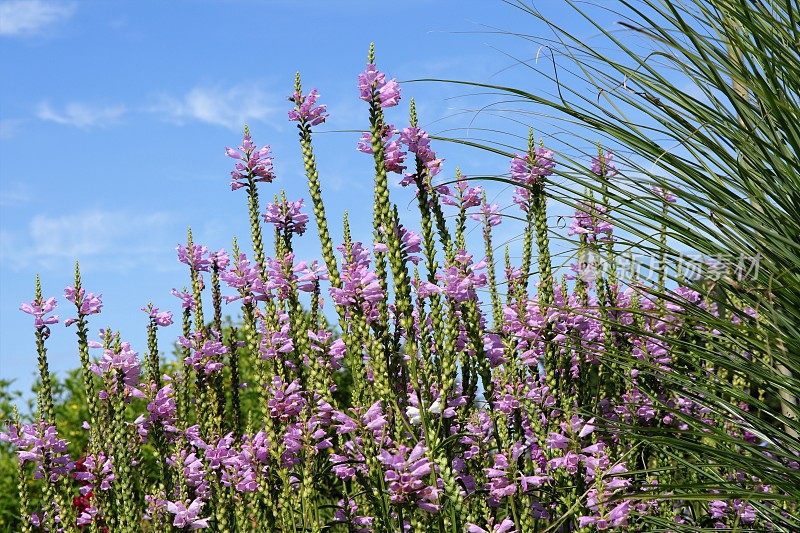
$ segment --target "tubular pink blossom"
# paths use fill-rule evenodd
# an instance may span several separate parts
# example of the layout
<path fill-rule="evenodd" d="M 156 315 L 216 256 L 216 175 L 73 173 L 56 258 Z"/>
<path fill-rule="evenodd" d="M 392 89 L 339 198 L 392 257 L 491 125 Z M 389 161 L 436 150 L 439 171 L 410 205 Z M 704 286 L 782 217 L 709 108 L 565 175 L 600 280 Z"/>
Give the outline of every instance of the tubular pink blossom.
<path fill-rule="evenodd" d="M 400 98 L 400 90 L 399 83 L 394 79 L 386 81 L 385 74 L 377 70 L 375 64 L 369 64 L 365 70 L 358 75 L 358 85 L 360 98 L 368 102 L 372 101 L 373 95 L 373 91 L 377 91 L 378 101 L 379 105 L 383 108 L 392 107 L 398 105 Z"/>
<path fill-rule="evenodd" d="M 234 169 L 231 173 L 231 190 L 235 190 L 248 185 L 249 180 L 256 182 L 272 182 L 275 178 L 273 167 L 273 163 L 270 151 L 270 147 L 266 145 L 257 150 L 249 134 L 245 133 L 242 143 L 239 147 L 238 151 L 231 148 L 226 148 L 226 156 L 242 161 L 235 164 Z"/>
<path fill-rule="evenodd" d="M 300 93 L 296 92 L 290 97 L 290 101 L 294 102 L 296 107 L 288 112 L 288 116 L 289 120 L 307 124 L 310 126 L 315 126 L 324 123 L 328 115 L 326 105 L 315 106 L 316 102 L 319 97 L 317 89 L 312 89 L 308 94 L 304 96 Z"/>

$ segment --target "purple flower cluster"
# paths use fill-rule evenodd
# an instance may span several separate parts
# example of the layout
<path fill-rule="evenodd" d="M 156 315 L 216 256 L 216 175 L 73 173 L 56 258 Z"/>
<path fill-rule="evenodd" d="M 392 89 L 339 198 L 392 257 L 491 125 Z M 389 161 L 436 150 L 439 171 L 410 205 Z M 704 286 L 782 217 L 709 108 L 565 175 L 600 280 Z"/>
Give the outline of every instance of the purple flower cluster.
<path fill-rule="evenodd" d="M 80 489 L 80 495 L 85 496 L 88 492 L 98 489 L 104 491 L 108 491 L 115 478 L 112 458 L 106 456 L 102 451 L 95 455 L 88 455 L 83 458 L 79 465 L 82 468 L 76 470 L 72 475 L 76 480 L 84 482 Z"/>
<path fill-rule="evenodd" d="M 295 265 L 294 270 L 297 274 L 297 289 L 304 292 L 311 292 L 318 290 L 320 281 L 329 280 L 326 268 L 320 265 L 318 261 L 314 260 L 310 264 L 305 261 L 302 261 Z"/>
<path fill-rule="evenodd" d="M 107 388 L 99 393 L 100 399 L 106 399 L 120 393 L 124 399 L 135 398 L 145 398 L 144 393 L 138 388 L 140 376 L 140 364 L 137 353 L 133 351 L 129 343 L 123 342 L 118 349 L 105 349 L 101 358 L 90 366 L 92 372 L 104 379 Z"/>
<path fill-rule="evenodd" d="M 455 254 L 454 263 L 435 275 L 442 286 L 443 293 L 456 302 L 464 302 L 477 299 L 476 289 L 483 287 L 487 284 L 486 274 L 477 272 L 486 268 L 486 262 L 482 261 L 473 264 L 473 259 L 471 254 L 464 250 L 460 250 Z"/>
<path fill-rule="evenodd" d="M 341 274 L 342 284 L 340 288 L 334 287 L 329 288 L 332 299 L 335 303 L 346 308 L 353 306 L 358 306 L 369 320 L 376 318 L 377 308 L 377 303 L 383 299 L 384 295 L 378 278 L 373 271 L 369 270 L 370 262 L 369 251 L 359 242 L 353 242 L 348 249 L 343 245 L 338 248 L 348 260 L 342 265 Z"/>
<path fill-rule="evenodd" d="M 227 303 L 242 299 L 246 305 L 251 303 L 256 299 L 258 294 L 264 294 L 266 290 L 260 276 L 259 268 L 255 265 L 251 264 L 243 252 L 235 260 L 231 269 L 225 270 L 220 273 L 220 279 L 226 283 L 229 287 L 236 289 L 238 294 L 234 296 L 227 295 L 223 297 Z"/>
<path fill-rule="evenodd" d="M 287 384 L 278 376 L 274 376 L 271 384 L 269 388 L 270 396 L 268 403 L 269 414 L 271 417 L 285 422 L 297 416 L 303 409 L 307 403 L 303 395 L 302 389 L 298 380 L 295 380 Z"/>
<path fill-rule="evenodd" d="M 677 196 L 671 192 L 666 189 L 657 186 L 653 186 L 651 189 L 653 193 L 661 198 L 668 203 L 675 203 L 677 200 Z"/>
<path fill-rule="evenodd" d="M 460 176 L 456 183 L 454 190 L 452 190 L 448 187 L 444 186 L 440 187 L 441 202 L 446 205 L 454 206 L 464 210 L 481 205 L 483 190 L 481 187 L 470 187 L 465 176 Z"/>
<path fill-rule="evenodd" d="M 270 326 L 265 319 L 261 321 L 260 328 L 261 338 L 259 346 L 259 352 L 262 359 L 269 360 L 282 360 L 288 354 L 294 350 L 294 343 L 290 334 L 291 325 L 288 313 L 280 312 L 276 315 L 277 323 Z"/>
<path fill-rule="evenodd" d="M 613 232 L 613 226 L 607 221 L 607 208 L 602 205 L 589 203 L 584 201 L 580 203 L 581 207 L 576 210 L 569 227 L 569 235 L 586 235 L 588 242 L 606 241 L 610 239 Z"/>
<path fill-rule="evenodd" d="M 212 261 L 207 246 L 199 245 L 194 244 L 188 247 L 179 244 L 176 248 L 178 259 L 182 263 L 186 264 L 196 272 L 210 272 L 212 265 Z"/>
<path fill-rule="evenodd" d="M 408 127 L 403 129 L 400 133 L 399 142 L 407 146 L 408 152 L 414 153 L 417 157 L 425 166 L 431 176 L 435 176 L 440 172 L 442 164 L 444 160 L 437 157 L 435 153 L 430 146 L 430 139 L 428 133 L 420 128 L 416 127 Z"/>
<path fill-rule="evenodd" d="M 219 333 L 212 331 L 210 337 L 201 332 L 194 333 L 190 338 L 179 337 L 178 342 L 183 347 L 188 349 L 190 353 L 185 359 L 186 364 L 193 367 L 196 371 L 204 374 L 208 376 L 220 371 L 223 367 L 223 358 L 229 351 L 227 347 L 221 342 Z"/>
<path fill-rule="evenodd" d="M 545 178 L 551 175 L 556 164 L 553 151 L 543 147 L 536 147 L 531 154 L 516 154 L 511 161 L 511 180 L 519 184 L 515 189 L 514 202 L 526 211 L 529 209 L 531 189 L 543 186 Z"/>
<path fill-rule="evenodd" d="M 511 161 L 511 176 L 512 180 L 523 185 L 529 186 L 540 185 L 543 178 L 551 175 L 556 164 L 553 151 L 543 147 L 534 148 L 533 154 L 518 154 L 513 157 Z"/>
<path fill-rule="evenodd" d="M 168 383 L 155 393 L 152 399 L 147 405 L 148 416 L 145 420 L 144 416 L 137 419 L 139 432 L 142 437 L 146 438 L 151 427 L 155 424 L 159 424 L 163 429 L 169 433 L 175 434 L 179 431 L 176 425 L 177 405 L 175 397 L 175 391 L 172 383 Z"/>
<path fill-rule="evenodd" d="M 591 167 L 591 171 L 599 177 L 608 178 L 617 175 L 618 171 L 613 159 L 614 155 L 610 150 L 597 156 L 592 158 Z"/>
<path fill-rule="evenodd" d="M 75 463 L 67 452 L 67 442 L 59 437 L 56 427 L 43 421 L 19 426 L 9 423 L 7 432 L 0 432 L 0 441 L 7 442 L 17 448 L 17 454 L 20 464 L 33 463 L 35 468 L 35 475 L 37 479 L 46 478 L 53 482 L 73 471 L 75 467 Z"/>
<path fill-rule="evenodd" d="M 201 529 L 209 527 L 208 518 L 198 518 L 204 504 L 204 501 L 199 498 L 196 498 L 190 502 L 188 500 L 184 501 L 167 502 L 167 508 L 168 512 L 174 515 L 173 526 L 180 528 L 187 528 L 191 530 Z"/>
<path fill-rule="evenodd" d="M 237 150 L 226 147 L 226 155 L 239 161 L 235 165 L 234 169 L 231 173 L 231 190 L 235 190 L 247 186 L 250 181 L 271 183 L 275 178 L 272 159 L 269 146 L 264 146 L 258 150 L 252 140 L 250 134 L 246 132 L 243 137 L 242 143 Z"/>
<path fill-rule="evenodd" d="M 148 314 L 149 318 L 155 322 L 155 324 L 161 327 L 165 327 L 170 326 L 173 322 L 173 314 L 171 311 L 167 311 L 161 312 L 158 308 L 151 305 L 146 307 L 141 308 L 142 311 Z"/>
<path fill-rule="evenodd" d="M 51 297 L 47 299 L 41 299 L 35 300 L 29 303 L 22 303 L 20 306 L 20 310 L 34 317 L 34 326 L 38 329 L 46 328 L 46 326 L 58 323 L 59 319 L 58 315 L 49 316 L 45 316 L 54 310 L 57 305 L 56 299 Z"/>
<path fill-rule="evenodd" d="M 264 286 L 271 294 L 275 294 L 280 298 L 287 298 L 296 282 L 296 276 L 294 264 L 294 253 L 290 252 L 278 258 L 267 258 L 267 280 Z"/>
<path fill-rule="evenodd" d="M 397 504 L 409 502 L 426 511 L 437 512 L 440 506 L 438 505 L 439 491 L 435 485 L 430 485 L 430 476 L 433 471 L 432 465 L 426 456 L 427 450 L 424 444 L 420 442 L 412 449 L 402 445 L 393 453 L 383 448 L 378 457 L 384 468 L 384 479 L 387 484 L 391 501 Z"/>
<path fill-rule="evenodd" d="M 369 64 L 365 70 L 358 75 L 358 86 L 360 98 L 365 101 L 370 102 L 373 100 L 373 95 L 377 93 L 377 100 L 382 108 L 392 107 L 398 105 L 400 98 L 400 90 L 399 83 L 394 79 L 387 81 L 384 73 L 380 72 L 374 64 Z"/>
<path fill-rule="evenodd" d="M 405 169 L 403 163 L 407 154 L 402 150 L 401 141 L 393 138 L 398 132 L 391 123 L 383 126 L 381 137 L 381 141 L 384 147 L 384 157 L 386 169 L 389 172 L 402 173 Z M 373 154 L 372 138 L 372 134 L 368 132 L 362 133 L 357 145 L 358 151 L 369 154 Z"/>
<path fill-rule="evenodd" d="M 328 115 L 326 105 L 316 105 L 319 95 L 317 89 L 313 89 L 305 96 L 296 91 L 289 99 L 296 104 L 295 108 L 288 111 L 288 116 L 289 120 L 307 124 L 310 126 L 315 126 L 324 123 Z"/>
<path fill-rule="evenodd" d="M 357 503 L 351 498 L 346 501 L 341 499 L 338 503 L 338 507 L 334 515 L 334 522 L 348 525 L 351 531 L 355 533 L 370 533 L 373 531 L 372 526 L 374 521 L 374 517 L 357 514 L 359 510 Z"/>
<path fill-rule="evenodd" d="M 468 524 L 467 529 L 467 533 L 516 533 L 513 520 L 507 518 L 496 524 L 493 521 L 486 525 L 489 529 L 482 528 L 473 523 Z"/>
<path fill-rule="evenodd" d="M 263 215 L 264 222 L 273 224 L 279 230 L 290 234 L 301 235 L 305 232 L 307 223 L 309 219 L 308 215 L 302 212 L 304 204 L 303 198 L 293 202 L 284 199 L 283 201 L 268 204 L 266 211 Z"/>
<path fill-rule="evenodd" d="M 399 86 L 371 65 L 359 77 L 360 96 L 371 103 L 372 127 L 379 126 L 386 170 L 402 173 L 406 147 L 424 176 L 407 174 L 402 182 L 419 184 L 421 235 L 397 220 L 394 199 L 379 198 L 373 247 L 353 240 L 348 226 L 339 261 L 319 218 L 324 262 L 298 260 L 292 237 L 304 234 L 309 220 L 301 201 L 275 200 L 261 216 L 276 228 L 273 257 L 265 253 L 256 183 L 275 179 L 268 147 L 257 150 L 247 131 L 239 150 L 225 149 L 237 161 L 231 187 L 248 187 L 255 264 L 234 244 L 234 256 L 193 243 L 177 246 L 178 260 L 191 268 L 192 293 L 172 289 L 184 311 L 178 363 L 159 366 L 159 328 L 172 324 L 173 314 L 148 305 L 146 374 L 142 384 L 137 354 L 115 334 L 101 329 L 102 343 L 87 342 L 81 317 L 101 312 L 101 296 L 68 286 L 64 296 L 78 308 L 81 356 L 90 346 L 104 351 L 89 367 L 103 385 L 96 402 L 94 376 L 85 374 L 92 424 L 84 423 L 90 445 L 74 463 L 52 422 L 42 386 L 36 424 L 12 425 L 0 438 L 14 447 L 21 464 L 33 463 L 39 485 L 58 489 L 30 521 L 47 529 L 137 530 L 145 519 L 149 530 L 262 527 L 271 530 L 408 531 L 447 523 L 450 529 L 472 533 L 514 533 L 536 529 L 591 530 L 648 528 L 642 517 L 651 512 L 683 524 L 757 528 L 765 524 L 757 505 L 711 492 L 708 517 L 685 517 L 656 496 L 657 481 L 642 474 L 642 465 L 665 466 L 659 453 L 619 428 L 678 429 L 691 439 L 689 419 L 757 447 L 760 435 L 742 418 L 724 420 L 698 398 L 659 384 L 653 372 L 677 372 L 676 337 L 684 350 L 694 331 L 707 338 L 720 332 L 685 319 L 690 306 L 738 325 L 757 317 L 753 309 L 720 310 L 705 294 L 680 286 L 662 301 L 642 283 L 625 288 L 585 256 L 613 238 L 605 201 L 579 204 L 568 233 L 581 236 L 576 276 L 559 281 L 539 225 L 548 219 L 543 186 L 556 167 L 553 151 L 534 147 L 510 161 L 516 201 L 533 216 L 537 231 L 526 234 L 521 267 L 507 250 L 504 280 L 497 273 L 491 230 L 502 222 L 499 206 L 458 172 L 456 184 L 430 183 L 442 166 L 424 129 L 384 127 L 381 108 L 396 106 Z M 315 212 L 322 213 L 307 128 L 323 123 L 328 116 L 315 91 L 294 94 L 289 119 L 298 122 Z M 35 318 L 42 376 L 47 376 L 43 328 L 57 322 L 54 299 L 43 300 L 37 284 L 37 299 L 20 307 Z M 481 224 L 486 259 L 478 260 L 467 248 L 467 215 Z M 603 179 L 617 174 L 611 152 L 600 153 L 591 170 Z M 753 491 L 771 491 L 757 477 L 725 472 L 731 482 Z M 239 323 L 222 325 L 222 302 L 240 302 Z M 322 297 L 326 289 L 336 307 L 337 327 L 330 326 Z M 206 323 L 202 310 L 209 286 L 215 321 Z M 372 135 L 363 134 L 358 150 L 372 154 Z M 77 489 L 73 513 L 63 512 L 71 489 Z M 444 205 L 458 209 L 452 234 Z M 691 379 L 719 379 L 705 367 Z M 653 191 L 667 202 L 675 201 L 667 192 Z"/>
<path fill-rule="evenodd" d="M 102 309 L 103 303 L 101 299 L 102 295 L 89 292 L 88 294 L 82 287 L 78 290 L 71 286 L 64 288 L 64 294 L 66 299 L 76 305 L 79 316 L 86 316 L 100 313 Z M 77 318 L 71 318 L 64 321 L 65 326 L 70 326 L 78 320 Z"/>
<path fill-rule="evenodd" d="M 499 206 L 496 204 L 490 204 L 484 201 L 480 204 L 481 208 L 480 212 L 471 214 L 470 218 L 477 221 L 483 221 L 485 218 L 489 226 L 493 227 L 498 225 L 503 221 L 499 211 Z"/>

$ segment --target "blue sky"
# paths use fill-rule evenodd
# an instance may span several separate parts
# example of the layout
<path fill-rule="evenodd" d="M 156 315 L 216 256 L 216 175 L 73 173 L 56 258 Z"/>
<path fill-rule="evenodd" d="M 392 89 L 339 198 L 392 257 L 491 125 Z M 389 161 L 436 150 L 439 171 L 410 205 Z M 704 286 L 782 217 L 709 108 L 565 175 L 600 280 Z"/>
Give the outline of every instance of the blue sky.
<path fill-rule="evenodd" d="M 104 313 L 92 319 L 92 335 L 109 324 L 142 351 L 147 317 L 138 309 L 150 301 L 163 309 L 180 310 L 169 289 L 186 285 L 186 275 L 173 250 L 191 225 L 197 242 L 229 250 L 232 235 L 249 244 L 244 191 L 229 191 L 230 161 L 222 148 L 239 144 L 242 123 L 249 122 L 256 143 L 272 145 L 279 180 L 261 192 L 264 201 L 284 188 L 290 200 L 308 196 L 294 128 L 285 119 L 295 70 L 302 71 L 305 88 L 317 87 L 332 116 L 315 139 L 324 195 L 337 241 L 340 237 L 340 216 L 348 208 L 358 238 L 369 241 L 372 183 L 371 158 L 354 150 L 358 134 L 339 131 L 365 129 L 367 121 L 366 105 L 358 99 L 354 78 L 363 67 L 369 41 L 376 41 L 379 67 L 398 80 L 438 77 L 525 85 L 535 91 L 537 79 L 532 71 L 518 68 L 508 54 L 532 60 L 539 52 L 535 44 L 490 33 L 495 28 L 543 34 L 543 25 L 498 1 L 323 2 L 225 1 L 54 2 L 0 1 L 0 148 L 0 377 L 16 380 L 15 388 L 28 389 L 36 371 L 32 318 L 18 311 L 20 302 L 32 300 L 34 274 L 40 273 L 45 294 L 59 297 L 59 315 L 71 316 L 62 289 L 71 283 L 74 261 L 80 259 L 86 289 L 104 294 Z M 423 126 L 435 133 L 458 128 L 461 135 L 480 135 L 462 128 L 492 125 L 491 112 L 474 112 L 481 96 L 466 97 L 465 87 L 418 83 L 403 85 L 403 103 L 387 117 L 401 127 L 406 121 L 408 97 L 416 97 Z M 508 163 L 499 157 L 440 143 L 434 148 L 446 158 L 445 175 L 452 176 L 456 164 L 468 175 L 505 173 Z M 78 364 L 74 332 L 58 325 L 48 343 L 51 369 L 59 373 Z M 318 258 L 313 225 L 296 249 L 300 258 Z M 395 188 L 391 191 L 405 218 L 415 220 L 410 192 Z M 526 116 L 504 125 L 510 132 L 524 137 Z M 540 7 L 557 19 L 562 2 L 542 2 Z M 498 240 L 513 239 L 519 230 L 509 226 Z M 177 330 L 164 331 L 162 347 L 174 340 Z"/>

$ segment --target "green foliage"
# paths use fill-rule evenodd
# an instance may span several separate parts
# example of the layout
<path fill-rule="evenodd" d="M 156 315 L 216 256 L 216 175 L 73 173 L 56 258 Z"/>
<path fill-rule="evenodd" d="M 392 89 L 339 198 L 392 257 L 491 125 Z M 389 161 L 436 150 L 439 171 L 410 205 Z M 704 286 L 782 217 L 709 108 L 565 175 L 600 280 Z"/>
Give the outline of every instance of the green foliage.
<path fill-rule="evenodd" d="M 517 116 L 558 117 L 590 147 L 601 137 L 628 170 L 608 183 L 581 169 L 588 147 L 562 170 L 561 191 L 568 197 L 607 194 L 614 207 L 607 218 L 630 235 L 620 246 L 642 255 L 664 257 L 671 266 L 667 274 L 673 283 L 687 284 L 676 265 L 687 252 L 729 263 L 713 276 L 706 274 L 692 286 L 720 311 L 716 315 L 699 305 L 690 310 L 692 323 L 703 326 L 669 342 L 678 342 L 679 372 L 665 373 L 653 366 L 651 383 L 685 392 L 708 408 L 711 418 L 729 421 L 725 424 L 705 424 L 693 417 L 685 417 L 688 430 L 629 427 L 653 446 L 668 450 L 668 468 L 676 472 L 673 482 L 653 492 L 673 498 L 699 501 L 713 499 L 710 488 L 752 502 L 790 531 L 800 527 L 797 518 L 783 512 L 800 501 L 800 470 L 787 465 L 800 455 L 800 153 L 800 10 L 796 1 L 747 0 L 621 1 L 605 6 L 619 22 L 611 28 L 598 23 L 596 3 L 589 7 L 567 1 L 571 14 L 586 21 L 597 36 L 588 41 L 561 23 L 573 17 L 550 18 L 526 1 L 506 2 L 546 24 L 551 34 L 518 36 L 541 47 L 548 61 L 519 64 L 536 71 L 535 89 L 438 79 L 500 93 L 506 108 L 511 100 Z M 756 477 L 784 494 L 787 501 L 772 502 L 774 495 L 758 494 L 737 481 L 733 474 Z M 666 211 L 660 202 L 648 201 L 652 185 L 678 194 L 679 202 Z M 755 438 L 749 444 L 729 435 L 734 420 L 749 425 Z M 453 139 L 459 142 L 508 156 L 502 144 Z M 731 320 L 737 309 L 754 309 L 756 319 Z M 786 467 L 779 467 L 762 452 L 765 445 Z M 659 240 L 659 228 L 663 228 L 670 239 Z M 652 527 L 676 527 L 662 520 Z M 674 302 L 668 292 L 654 296 Z M 735 268 L 744 260 L 744 275 Z"/>
<path fill-rule="evenodd" d="M 16 486 L 18 471 L 16 458 L 6 443 L 0 443 L 0 486 L 5 487 L 0 493 L 0 531 L 13 532 L 19 510 L 16 491 L 11 488 Z M 8 380 L 0 380 L 0 420 L 7 420 L 12 418 L 16 400 L 20 394 L 11 390 L 12 382 Z"/>

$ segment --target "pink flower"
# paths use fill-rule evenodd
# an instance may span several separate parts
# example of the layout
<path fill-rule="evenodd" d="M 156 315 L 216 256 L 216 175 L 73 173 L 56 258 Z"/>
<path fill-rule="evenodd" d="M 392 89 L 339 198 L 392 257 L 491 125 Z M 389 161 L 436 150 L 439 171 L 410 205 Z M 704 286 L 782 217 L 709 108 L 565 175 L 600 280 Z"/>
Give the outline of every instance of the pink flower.
<path fill-rule="evenodd" d="M 193 310 L 196 304 L 192 295 L 185 291 L 179 291 L 173 288 L 171 293 L 182 301 L 182 307 L 185 311 L 186 309 Z"/>
<path fill-rule="evenodd" d="M 382 140 L 384 147 L 384 159 L 387 172 L 402 173 L 405 168 L 402 164 L 406 155 L 402 150 L 400 141 L 391 139 L 397 132 L 393 125 L 389 124 L 383 126 L 382 135 Z M 372 139 L 372 135 L 368 132 L 363 132 L 357 144 L 357 149 L 363 153 L 373 154 Z"/>
<path fill-rule="evenodd" d="M 259 268 L 255 265 L 251 265 L 249 261 L 244 253 L 241 253 L 234 263 L 233 268 L 220 273 L 220 279 L 225 282 L 228 286 L 238 290 L 240 296 L 225 296 L 224 298 L 227 303 L 240 299 L 244 299 L 245 303 L 249 303 L 254 299 L 261 298 L 255 294 L 263 294 L 267 291 L 260 277 Z"/>
<path fill-rule="evenodd" d="M 662 198 L 669 203 L 675 203 L 677 200 L 677 196 L 667 190 L 657 186 L 653 186 L 651 189 L 653 193 Z"/>
<path fill-rule="evenodd" d="M 272 223 L 279 230 L 294 234 L 301 235 L 305 232 L 307 223 L 309 219 L 308 215 L 301 211 L 303 207 L 304 203 L 303 199 L 293 202 L 284 199 L 282 202 L 268 204 L 266 211 L 263 215 L 265 223 Z"/>
<path fill-rule="evenodd" d="M 178 341 L 181 346 L 190 350 L 190 354 L 185 359 L 185 363 L 194 367 L 197 372 L 202 372 L 206 375 L 210 375 L 221 370 L 223 366 L 222 357 L 230 351 L 221 342 L 219 333 L 212 331 L 213 337 L 207 338 L 200 332 L 195 333 L 191 338 L 179 337 Z"/>
<path fill-rule="evenodd" d="M 336 304 L 344 307 L 357 306 L 361 308 L 368 320 L 372 320 L 377 317 L 377 303 L 383 299 L 384 295 L 378 277 L 369 268 L 370 262 L 369 253 L 360 242 L 354 242 L 347 248 L 343 245 L 338 248 L 347 257 L 351 257 L 342 266 L 342 284 L 340 288 L 330 287 L 329 290 L 332 298 Z"/>
<path fill-rule="evenodd" d="M 230 257 L 224 249 L 220 249 L 220 250 L 210 253 L 210 258 L 212 265 L 212 269 L 219 271 L 222 271 L 226 269 L 230 263 Z"/>
<path fill-rule="evenodd" d="M 123 342 L 118 350 L 106 349 L 102 357 L 96 362 L 90 365 L 91 371 L 104 379 L 107 385 L 107 390 L 102 390 L 98 396 L 102 399 L 106 399 L 110 396 L 117 394 L 120 388 L 124 399 L 128 399 L 132 397 L 139 398 L 145 398 L 144 393 L 139 389 L 140 365 L 137 353 L 132 350 L 129 343 Z M 122 380 L 121 388 L 118 380 L 121 376 Z"/>
<path fill-rule="evenodd" d="M 93 314 L 100 314 L 103 304 L 101 300 L 102 295 L 96 295 L 93 293 L 86 293 L 82 287 L 79 291 L 76 291 L 74 287 L 69 286 L 65 288 L 64 293 L 67 300 L 75 304 L 79 307 L 79 314 L 83 316 Z"/>
<path fill-rule="evenodd" d="M 247 185 L 250 179 L 254 182 L 272 182 L 275 178 L 272 159 L 270 152 L 270 147 L 266 145 L 256 151 L 256 145 L 252 142 L 249 132 L 245 132 L 242 143 L 237 150 L 226 147 L 226 155 L 232 158 L 241 161 L 236 163 L 234 169 L 231 173 L 231 190 L 235 190 Z"/>
<path fill-rule="evenodd" d="M 393 503 L 400 504 L 407 502 L 413 502 L 421 509 L 430 512 L 437 512 L 440 507 L 438 503 L 438 488 L 428 484 L 428 479 L 433 470 L 433 466 L 426 456 L 427 450 L 423 443 L 419 441 L 413 449 L 400 445 L 395 454 L 384 449 L 380 451 L 379 460 L 384 466 L 384 479 L 388 486 L 390 499 Z"/>
<path fill-rule="evenodd" d="M 443 159 L 439 159 L 430 147 L 430 141 L 428 133 L 417 127 L 410 127 L 403 129 L 400 133 L 400 142 L 408 147 L 408 151 L 415 154 L 424 164 L 432 176 L 436 175 L 440 172 Z"/>
<path fill-rule="evenodd" d="M 58 323 L 58 316 L 56 315 L 46 317 L 57 305 L 56 299 L 52 297 L 46 300 L 38 299 L 28 303 L 22 303 L 20 306 L 20 310 L 35 317 L 34 325 L 38 330 L 50 325 Z"/>
<path fill-rule="evenodd" d="M 201 499 L 196 498 L 187 506 L 185 502 L 178 501 L 174 502 L 167 502 L 167 511 L 175 515 L 173 525 L 179 528 L 186 528 L 193 530 L 205 528 L 209 527 L 208 518 L 199 519 L 198 516 L 204 504 Z"/>
<path fill-rule="evenodd" d="M 159 326 L 164 327 L 171 325 L 173 322 L 173 315 L 171 311 L 160 312 L 158 308 L 151 305 L 147 306 L 140 309 L 149 315 L 148 316 Z"/>
<path fill-rule="evenodd" d="M 530 189 L 535 186 L 541 186 L 544 178 L 552 174 L 555 164 L 554 155 L 552 151 L 543 147 L 534 148 L 534 154 L 518 154 L 513 157 L 511 163 L 511 179 L 520 185 L 515 189 L 514 202 L 527 212 L 530 201 Z"/>
<path fill-rule="evenodd" d="M 212 262 L 208 255 L 208 248 L 202 245 L 192 244 L 189 248 L 179 244 L 176 248 L 177 254 L 179 261 L 189 266 L 194 270 L 198 272 L 209 272 L 211 269 Z"/>
<path fill-rule="evenodd" d="M 473 220 L 480 221 L 486 220 L 490 226 L 497 226 L 502 222 L 502 218 L 499 212 L 499 206 L 496 204 L 490 204 L 483 202 L 481 206 L 481 210 L 479 213 L 475 213 L 470 216 Z"/>
<path fill-rule="evenodd" d="M 401 243 L 401 249 L 404 258 L 417 265 L 419 261 L 419 256 L 413 255 L 421 252 L 421 237 L 416 233 L 401 226 L 399 227 Z"/>
<path fill-rule="evenodd" d="M 614 155 L 610 150 L 599 156 L 592 158 L 591 169 L 593 173 L 601 177 L 611 177 L 616 175 L 618 171 L 613 161 Z"/>
<path fill-rule="evenodd" d="M 101 299 L 102 295 L 96 295 L 93 293 L 86 293 L 83 288 L 77 291 L 71 285 L 64 289 L 65 298 L 77 306 L 79 317 L 87 316 L 93 314 L 100 314 L 103 303 Z M 68 327 L 77 322 L 78 318 L 69 318 L 63 323 Z"/>
<path fill-rule="evenodd" d="M 514 524 L 512 520 L 507 518 L 497 525 L 492 522 L 487 526 L 491 529 L 485 529 L 480 527 L 475 524 L 471 523 L 467 525 L 467 529 L 468 533 L 517 533 L 514 529 Z"/>
<path fill-rule="evenodd" d="M 318 261 L 314 260 L 310 265 L 306 262 L 302 261 L 293 268 L 298 275 L 297 282 L 297 289 L 304 292 L 312 292 L 319 286 L 319 281 L 328 279 L 326 267 L 318 265 Z"/>
<path fill-rule="evenodd" d="M 453 194 L 448 187 L 442 194 L 441 199 L 443 204 L 458 207 L 465 210 L 471 207 L 475 207 L 481 204 L 481 197 L 483 190 L 479 187 L 469 187 L 466 175 L 461 177 L 457 180 L 455 191 Z"/>
<path fill-rule="evenodd" d="M 582 234 L 587 235 L 588 242 L 603 241 L 609 241 L 613 232 L 613 227 L 608 221 L 603 219 L 606 215 L 607 211 L 607 207 L 597 204 L 590 204 L 584 201 L 580 201 L 580 208 L 576 210 L 569 227 L 568 234 L 571 235 Z"/>
<path fill-rule="evenodd" d="M 375 64 L 369 64 L 365 70 L 358 75 L 358 86 L 361 99 L 371 103 L 374 91 L 377 91 L 378 100 L 382 108 L 392 107 L 398 105 L 400 98 L 400 88 L 398 83 L 395 78 L 387 82 L 385 78 L 385 74 L 377 70 Z"/>
<path fill-rule="evenodd" d="M 286 422 L 298 415 L 306 405 L 306 401 L 303 396 L 304 393 L 300 385 L 299 380 L 295 380 L 287 385 L 279 376 L 274 376 L 269 389 L 271 399 L 268 400 L 268 406 L 270 417 Z"/>
<path fill-rule="evenodd" d="M 75 464 L 67 453 L 67 442 L 59 437 L 56 427 L 41 420 L 38 422 L 19 426 L 9 423 L 7 432 L 0 432 L 0 442 L 10 442 L 17 450 L 18 460 L 21 465 L 31 461 L 35 466 L 34 475 L 36 479 L 41 479 L 46 477 L 48 481 L 54 482 L 74 470 Z"/>
<path fill-rule="evenodd" d="M 261 338 L 259 345 L 259 354 L 261 358 L 266 360 L 283 359 L 283 355 L 294 351 L 294 344 L 290 332 L 290 322 L 288 314 L 280 311 L 277 315 L 277 325 L 273 328 L 268 326 L 266 321 L 262 321 L 259 330 Z M 283 362 L 288 365 L 288 360 Z"/>
<path fill-rule="evenodd" d="M 294 93 L 289 99 L 296 104 L 296 107 L 288 112 L 288 117 L 290 121 L 295 121 L 313 126 L 324 123 L 328 115 L 326 105 L 314 106 L 319 96 L 317 89 L 313 89 L 305 96 L 298 92 Z"/>
<path fill-rule="evenodd" d="M 477 271 L 486 268 L 486 261 L 480 261 L 479 263 L 473 264 L 472 256 L 464 250 L 459 250 L 454 259 L 454 264 L 441 270 L 436 276 L 441 283 L 442 289 L 447 296 L 457 302 L 463 302 L 477 299 L 476 289 L 485 286 L 487 282 L 487 278 L 485 273 L 477 273 Z"/>
<path fill-rule="evenodd" d="M 550 150 L 543 147 L 535 148 L 533 156 L 526 154 L 518 154 L 513 157 L 511 163 L 511 178 L 518 183 L 528 185 L 533 185 L 539 183 L 543 177 L 551 175 L 555 166 L 554 153 Z"/>

